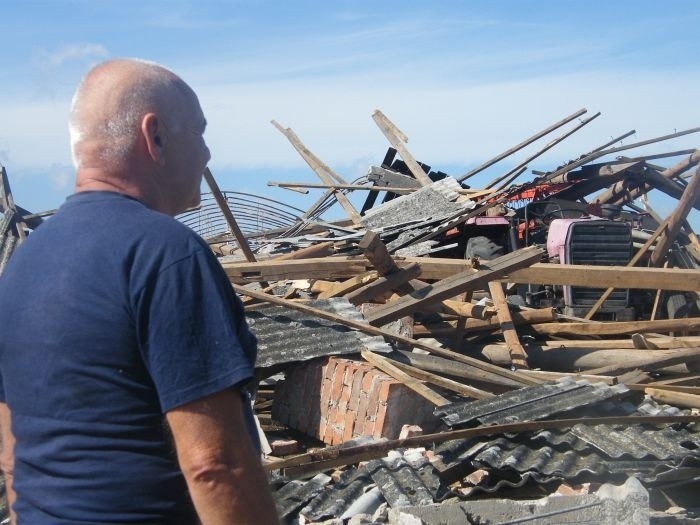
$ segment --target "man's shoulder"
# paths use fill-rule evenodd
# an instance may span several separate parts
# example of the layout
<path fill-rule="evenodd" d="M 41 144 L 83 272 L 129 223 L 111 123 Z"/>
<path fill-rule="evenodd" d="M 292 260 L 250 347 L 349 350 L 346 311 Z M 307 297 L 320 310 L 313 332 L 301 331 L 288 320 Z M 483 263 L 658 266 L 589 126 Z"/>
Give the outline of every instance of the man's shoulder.
<path fill-rule="evenodd" d="M 181 242 L 201 244 L 201 238 L 189 228 L 179 221 L 167 215 L 150 209 L 136 199 L 117 193 L 105 191 L 96 191 L 79 193 L 71 196 L 60 210 L 56 217 L 63 221 L 79 221 L 85 223 L 92 221 L 103 224 L 110 229 L 100 232 L 98 228 L 92 228 L 102 235 L 113 236 L 123 235 L 134 240 L 146 240 L 156 244 L 168 242 Z"/>

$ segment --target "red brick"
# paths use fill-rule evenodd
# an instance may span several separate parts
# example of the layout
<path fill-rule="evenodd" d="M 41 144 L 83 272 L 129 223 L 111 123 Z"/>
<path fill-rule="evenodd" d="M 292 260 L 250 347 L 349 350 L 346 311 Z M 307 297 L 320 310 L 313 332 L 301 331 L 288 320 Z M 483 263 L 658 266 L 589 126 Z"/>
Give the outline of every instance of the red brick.
<path fill-rule="evenodd" d="M 364 378 L 368 373 L 368 369 L 364 366 L 358 368 L 353 377 L 353 383 L 352 381 L 350 400 L 348 404 L 348 409 L 350 410 L 357 411 L 359 405 L 360 397 L 362 390 L 362 383 Z"/>
<path fill-rule="evenodd" d="M 334 429 L 332 438 L 331 445 L 338 445 L 342 443 L 343 441 L 343 430 L 341 427 L 336 426 Z"/>
<path fill-rule="evenodd" d="M 373 380 L 367 398 L 367 407 L 364 419 L 364 425 L 360 435 L 371 436 L 374 431 L 376 418 L 379 405 L 379 392 L 384 381 L 388 380 L 386 375 L 381 374 L 377 374 Z"/>
<path fill-rule="evenodd" d="M 362 384 L 362 392 L 368 393 L 370 389 L 372 382 L 374 378 L 379 372 L 374 369 L 370 369 L 364 376 Z"/>
<path fill-rule="evenodd" d="M 338 401 L 342 390 L 345 370 L 347 366 L 347 362 L 338 362 L 334 373 L 329 399 L 331 406 L 337 406 Z"/>
<path fill-rule="evenodd" d="M 292 454 L 297 452 L 299 448 L 299 443 L 295 440 L 273 440 L 270 444 L 272 450 L 272 454 L 277 456 L 286 455 Z"/>
<path fill-rule="evenodd" d="M 328 444 L 332 444 L 333 437 L 334 431 L 334 425 L 330 422 L 329 421 L 325 428 L 323 436 L 318 437 L 323 441 Z"/>
<path fill-rule="evenodd" d="M 354 361 L 350 361 L 347 366 L 343 382 L 344 385 L 350 387 L 352 383 L 354 375 L 358 369 L 359 363 Z"/>
<path fill-rule="evenodd" d="M 347 410 L 346 415 L 343 431 L 343 443 L 353 438 L 354 433 L 354 429 L 355 423 L 357 416 L 356 412 L 352 410 Z"/>

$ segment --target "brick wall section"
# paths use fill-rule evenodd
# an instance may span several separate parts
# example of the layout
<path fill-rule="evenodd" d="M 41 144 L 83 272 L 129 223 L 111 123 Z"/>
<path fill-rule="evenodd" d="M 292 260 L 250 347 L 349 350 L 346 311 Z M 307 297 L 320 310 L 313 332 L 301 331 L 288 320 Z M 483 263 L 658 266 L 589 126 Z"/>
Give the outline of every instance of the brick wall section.
<path fill-rule="evenodd" d="M 434 426 L 437 420 L 433 414 L 434 406 L 429 402 L 397 381 L 363 361 L 334 357 L 318 359 L 293 367 L 287 371 L 286 380 L 277 385 L 272 412 L 273 417 L 284 424 L 317 438 L 331 445 L 339 444 L 356 437 L 365 436 L 377 439 L 383 437 L 396 440 L 404 424 L 413 424 L 430 428 Z"/>

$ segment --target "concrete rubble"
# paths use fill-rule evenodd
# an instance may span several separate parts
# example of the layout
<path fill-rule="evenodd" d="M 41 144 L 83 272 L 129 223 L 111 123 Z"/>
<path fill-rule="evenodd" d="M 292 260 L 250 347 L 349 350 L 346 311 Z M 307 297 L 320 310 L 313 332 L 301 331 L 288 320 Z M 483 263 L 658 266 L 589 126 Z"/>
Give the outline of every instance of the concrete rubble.
<path fill-rule="evenodd" d="M 580 110 L 462 175 L 451 176 L 415 159 L 407 149 L 405 135 L 379 110 L 372 117 L 391 146 L 380 166 L 370 166 L 366 176 L 349 184 L 306 147 L 292 130 L 272 121 L 320 179 L 321 184 L 270 182 L 276 186 L 323 193 L 305 212 L 273 200 L 220 191 L 207 171 L 212 194 L 203 196 L 202 206 L 178 217 L 208 241 L 243 301 L 260 348 L 257 372 L 260 381 L 254 407 L 269 452 L 264 460 L 284 523 L 692 523 L 700 512 L 695 498 L 700 478 L 700 243 L 688 218 L 692 209 L 700 210 L 700 149 L 627 157 L 622 152 L 695 132 L 698 128 L 620 146 L 621 136 L 551 170 L 533 172 L 529 181 L 517 183 L 531 161 L 597 117 L 575 121 L 587 112 Z M 14 203 L 4 167 L 0 203 L 0 272 L 16 247 L 51 213 L 33 214 Z M 466 181 L 565 125 L 569 130 L 483 187 L 471 188 Z M 645 198 L 652 191 L 674 199 L 673 212 L 661 218 Z M 336 203 L 346 219 L 330 221 L 323 218 Z"/>

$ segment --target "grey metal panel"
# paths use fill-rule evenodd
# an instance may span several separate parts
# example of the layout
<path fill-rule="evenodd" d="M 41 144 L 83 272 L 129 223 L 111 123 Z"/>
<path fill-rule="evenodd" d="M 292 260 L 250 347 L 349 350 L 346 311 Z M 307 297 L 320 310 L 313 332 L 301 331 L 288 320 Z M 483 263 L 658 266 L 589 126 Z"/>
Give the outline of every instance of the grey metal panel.
<path fill-rule="evenodd" d="M 343 473 L 339 481 L 319 494 L 306 505 L 299 513 L 299 515 L 312 522 L 341 515 L 373 482 L 371 478 L 365 469 L 353 468 Z"/>
<path fill-rule="evenodd" d="M 286 484 L 279 489 L 273 492 L 273 499 L 277 508 L 279 516 L 283 519 L 288 517 L 323 490 L 326 485 L 331 481 L 331 477 L 324 474 L 319 474 L 306 482 L 294 480 Z"/>
<path fill-rule="evenodd" d="M 372 336 L 350 329 L 340 324 L 287 308 L 278 306 L 267 306 L 245 312 L 251 330 L 258 339 L 258 357 L 256 366 L 263 367 L 306 360 L 322 356 L 358 353 L 364 348 L 383 353 L 391 352 L 391 348 L 382 337 Z M 345 299 L 337 298 L 310 303 L 313 307 L 326 310 L 352 320 L 363 321 L 361 314 Z"/>
<path fill-rule="evenodd" d="M 526 445 L 516 444 L 504 439 L 499 439 L 491 442 L 471 460 L 475 464 L 496 469 L 511 470 L 518 472 L 536 472 L 543 475 L 573 479 L 586 472 L 598 475 L 607 475 L 619 473 L 646 475 L 663 468 L 673 468 L 677 462 L 658 460 L 619 460 L 606 458 L 594 452 L 586 454 L 573 451 L 559 451 L 547 446 L 535 449 Z"/>
<path fill-rule="evenodd" d="M 412 468 L 402 457 L 390 458 L 369 461 L 364 465 L 389 505 L 393 508 L 416 505 L 425 505 L 434 503 L 434 496 L 424 483 L 417 471 Z"/>
<path fill-rule="evenodd" d="M 630 525 L 649 524 L 649 496 L 643 486 L 635 478 L 629 478 L 626 482 L 619 486 L 604 484 L 597 493 L 567 496 L 554 495 L 538 500 L 516 500 L 496 499 L 472 500 L 439 505 L 407 508 L 395 513 L 395 522 L 401 523 L 402 514 L 417 517 L 426 525 L 439 525 L 451 523 L 497 523 L 503 525 L 526 524 L 555 524 L 553 523 L 616 525 L 623 523 Z"/>
<path fill-rule="evenodd" d="M 626 393 L 628 389 L 622 385 L 609 386 L 602 383 L 592 385 L 586 381 L 575 381 L 568 377 L 556 381 L 523 388 L 484 400 L 459 402 L 437 408 L 434 413 L 441 417 L 445 423 L 451 426 L 468 423 L 477 420 L 483 424 L 512 422 L 539 419 L 557 413 L 598 402 L 605 399 Z"/>
<path fill-rule="evenodd" d="M 474 207 L 474 203 L 470 202 L 464 203 L 458 203 L 454 202 L 459 196 L 458 192 L 461 187 L 454 179 L 449 177 L 422 188 L 410 194 L 404 195 L 387 202 L 378 207 L 367 211 L 361 222 L 364 227 L 369 228 L 401 224 L 411 220 L 420 220 L 441 218 L 447 218 Z"/>
<path fill-rule="evenodd" d="M 685 456 L 698 453 L 683 446 L 680 441 L 685 436 L 669 428 L 661 429 L 651 429 L 640 426 L 633 426 L 622 428 L 617 428 L 605 425 L 590 426 L 581 424 L 575 426 L 570 430 L 573 434 L 610 457 L 614 458 L 629 456 L 640 459 L 646 457 L 652 457 L 660 459 L 665 459 Z"/>

